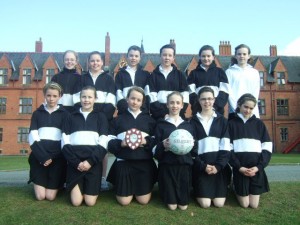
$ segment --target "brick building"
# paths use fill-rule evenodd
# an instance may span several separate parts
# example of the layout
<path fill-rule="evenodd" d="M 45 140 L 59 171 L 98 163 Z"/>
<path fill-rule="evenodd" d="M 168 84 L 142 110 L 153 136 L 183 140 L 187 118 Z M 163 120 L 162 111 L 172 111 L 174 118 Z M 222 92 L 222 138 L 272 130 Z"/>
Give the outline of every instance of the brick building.
<path fill-rule="evenodd" d="M 28 142 L 28 136 L 31 114 L 44 101 L 42 90 L 43 86 L 50 81 L 52 76 L 60 71 L 63 67 L 63 53 L 52 52 L 43 52 L 43 44 L 41 39 L 35 44 L 35 52 L 0 52 L 0 154 L 5 155 L 12 155 L 27 154 L 31 151 Z M 276 46 L 271 45 L 269 56 L 251 56 L 254 60 L 254 67 L 259 71 L 261 79 L 261 90 L 259 100 L 259 106 L 261 118 L 265 123 L 267 127 L 274 144 L 274 152 L 300 152 L 300 100 L 300 57 L 284 56 L 278 56 Z M 125 61 L 126 53 L 110 53 L 110 37 L 108 32 L 105 38 L 105 58 L 104 69 L 109 70 L 114 76 Z M 191 70 L 195 68 L 199 59 L 198 55 L 188 54 L 177 54 L 175 62 L 176 66 L 188 76 Z M 232 55 L 231 46 L 229 42 L 220 42 L 219 49 L 219 55 L 216 55 L 215 61 L 218 66 L 226 70 L 230 64 Z M 140 64 L 147 70 L 151 72 L 160 61 L 159 54 L 154 54 L 144 53 Z M 79 74 L 87 70 L 87 59 L 88 53 L 83 52 L 79 52 L 79 64 L 77 68 Z M 176 47 L 175 41 L 171 39 L 170 43 Z"/>

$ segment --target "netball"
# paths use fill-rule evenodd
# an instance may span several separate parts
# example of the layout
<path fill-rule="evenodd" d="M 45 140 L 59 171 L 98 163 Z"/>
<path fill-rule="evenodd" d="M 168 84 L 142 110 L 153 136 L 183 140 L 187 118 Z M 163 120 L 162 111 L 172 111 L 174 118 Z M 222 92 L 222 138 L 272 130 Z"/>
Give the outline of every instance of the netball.
<path fill-rule="evenodd" d="M 171 133 L 169 137 L 170 149 L 173 153 L 179 155 L 183 155 L 189 153 L 192 149 L 194 145 L 194 142 L 193 137 L 187 130 L 181 129 L 177 129 Z"/>

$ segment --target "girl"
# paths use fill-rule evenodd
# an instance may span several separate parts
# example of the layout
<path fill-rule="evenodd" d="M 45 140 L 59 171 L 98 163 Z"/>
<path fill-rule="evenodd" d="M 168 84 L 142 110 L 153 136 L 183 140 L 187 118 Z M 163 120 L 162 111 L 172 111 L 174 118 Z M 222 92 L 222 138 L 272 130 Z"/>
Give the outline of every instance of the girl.
<path fill-rule="evenodd" d="M 108 125 L 107 119 L 103 113 L 96 112 L 93 108 L 97 97 L 96 91 L 94 87 L 88 86 L 83 88 L 80 94 L 81 103 L 82 107 L 77 111 L 71 114 L 65 121 L 63 135 L 63 147 L 62 151 L 68 162 L 67 173 L 67 190 L 71 190 L 71 201 L 74 206 L 80 206 L 84 200 L 87 206 L 93 206 L 96 202 L 100 189 L 100 185 L 99 181 L 101 177 L 102 161 L 107 152 L 106 149 L 107 145 Z"/>
<path fill-rule="evenodd" d="M 271 158 L 272 150 L 272 144 L 268 132 L 264 123 L 253 114 L 253 110 L 257 103 L 256 98 L 251 94 L 248 93 L 243 95 L 238 99 L 236 113 L 229 122 L 229 131 L 232 148 L 230 163 L 233 169 L 233 178 L 234 190 L 241 206 L 245 208 L 247 207 L 258 208 L 260 195 L 261 194 L 269 191 L 268 180 L 264 169 L 268 164 Z"/>
<path fill-rule="evenodd" d="M 129 64 L 119 70 L 115 77 L 117 102 L 118 113 L 119 115 L 127 111 L 128 107 L 126 98 L 128 90 L 134 85 L 140 87 L 145 90 L 146 98 L 142 107 L 142 111 L 149 113 L 149 104 L 150 100 L 148 95 L 149 93 L 145 89 L 149 79 L 150 73 L 141 69 L 143 68 L 139 65 L 141 58 L 142 51 L 140 47 L 134 45 L 129 47 L 127 54 L 127 63 Z"/>
<path fill-rule="evenodd" d="M 233 58 L 233 62 L 229 69 L 226 70 L 226 74 L 228 78 L 229 86 L 229 119 L 231 119 L 234 114 L 234 111 L 237 107 L 237 101 L 242 95 L 246 93 L 251 93 L 257 100 L 259 95 L 260 89 L 260 77 L 258 71 L 249 64 L 251 61 L 250 52 L 251 54 L 250 48 L 244 44 L 240 44 L 235 49 L 235 58 Z M 253 112 L 259 119 L 259 113 L 258 108 L 256 105 Z"/>
<path fill-rule="evenodd" d="M 115 155 L 116 159 L 111 168 L 108 178 L 115 186 L 116 190 L 116 200 L 122 205 L 128 205 L 132 200 L 134 195 L 139 204 L 147 204 L 150 200 L 153 186 L 156 181 L 157 168 L 152 155 L 152 149 L 154 141 L 152 136 L 154 132 L 155 122 L 148 113 L 141 111 L 141 108 L 145 100 L 144 90 L 139 87 L 134 86 L 127 92 L 127 98 L 128 110 L 117 117 L 113 122 L 113 132 L 117 137 L 114 139 L 109 141 L 108 146 L 109 151 Z M 142 132 L 142 141 L 139 147 L 133 150 L 128 146 L 125 140 L 125 135 L 126 131 L 131 129 L 136 128 Z"/>
<path fill-rule="evenodd" d="M 188 86 L 185 75 L 173 64 L 175 60 L 175 48 L 171 45 L 163 45 L 160 51 L 161 64 L 156 67 L 152 73 L 149 79 L 149 84 L 147 88 L 149 88 L 150 104 L 150 113 L 154 119 L 165 118 L 167 115 L 169 110 L 166 106 L 167 95 L 174 91 L 180 92 L 184 97 L 183 101 L 184 103 L 183 107 L 180 112 L 180 116 L 185 119 L 185 113 L 188 106 L 189 100 Z"/>
<path fill-rule="evenodd" d="M 199 54 L 200 60 L 198 65 L 189 75 L 187 81 L 189 85 L 190 101 L 192 108 L 193 115 L 199 112 L 193 107 L 197 107 L 198 101 L 197 95 L 200 89 L 206 86 L 211 87 L 214 91 L 215 100 L 213 106 L 216 111 L 223 115 L 224 113 L 224 107 L 228 100 L 228 81 L 227 77 L 225 73 L 221 68 L 217 67 L 214 60 L 215 58 L 215 52 L 212 46 L 205 45 L 200 49 Z"/>
<path fill-rule="evenodd" d="M 230 156 L 230 141 L 227 126 L 227 120 L 220 114 L 216 112 L 213 107 L 215 102 L 214 90 L 209 87 L 203 87 L 198 94 L 198 103 L 195 108 L 198 112 L 193 117 L 190 122 L 194 129 L 195 135 L 195 139 L 197 142 L 198 148 L 193 167 L 193 187 L 196 198 L 201 207 L 206 208 L 210 207 L 212 202 L 217 207 L 223 207 L 225 202 L 227 191 L 227 186 L 231 177 L 231 171 L 228 163 Z"/>
<path fill-rule="evenodd" d="M 52 81 L 57 83 L 60 84 L 64 91 L 64 92 L 63 96 L 59 99 L 59 104 L 62 104 L 67 111 L 71 113 L 74 109 L 73 95 L 76 93 L 76 88 L 80 80 L 80 75 L 77 73 L 76 68 L 76 64 L 77 66 L 79 60 L 78 55 L 75 51 L 71 50 L 68 50 L 64 53 L 63 58 L 64 66 L 63 71 L 53 76 Z"/>
<path fill-rule="evenodd" d="M 77 107 L 79 106 L 79 99 L 78 97 L 81 89 L 86 86 L 92 86 L 96 89 L 98 97 L 94 105 L 94 109 L 99 112 L 103 112 L 109 121 L 113 120 L 113 116 L 115 111 L 116 100 L 115 91 L 115 86 L 113 78 L 109 75 L 108 71 L 102 71 L 103 63 L 103 59 L 101 53 L 97 51 L 94 51 L 89 54 L 88 58 L 89 72 L 82 75 L 81 78 L 80 84 L 77 88 L 78 93 L 75 97 L 74 101 Z M 107 170 L 108 156 L 106 155 L 103 161 L 102 175 L 101 184 L 101 190 L 109 190 L 109 185 L 106 179 Z"/>
<path fill-rule="evenodd" d="M 62 95 L 62 89 L 60 85 L 54 82 L 50 82 L 44 86 L 43 91 L 45 99 L 45 103 L 40 106 L 32 115 L 29 136 L 29 143 L 32 151 L 29 157 L 30 171 L 30 178 L 28 183 L 33 182 L 35 195 L 37 200 L 54 200 L 59 189 L 63 187 L 65 180 L 66 163 L 61 151 L 61 142 L 63 121 L 66 117 L 68 113 L 61 105 L 57 105 L 59 100 Z"/>
<path fill-rule="evenodd" d="M 192 129 L 191 125 L 180 117 L 180 112 L 183 107 L 183 96 L 178 92 L 173 92 L 167 96 L 168 117 L 159 120 L 156 128 L 155 137 L 157 145 L 153 149 L 154 156 L 158 161 L 158 184 L 161 197 L 163 201 L 168 207 L 169 209 L 174 210 L 178 207 L 182 210 L 186 210 L 188 207 L 191 183 L 191 166 L 193 162 L 190 152 L 184 155 L 176 155 L 169 150 L 170 147 L 168 138 L 173 131 L 177 129 L 184 129 L 192 133 Z"/>

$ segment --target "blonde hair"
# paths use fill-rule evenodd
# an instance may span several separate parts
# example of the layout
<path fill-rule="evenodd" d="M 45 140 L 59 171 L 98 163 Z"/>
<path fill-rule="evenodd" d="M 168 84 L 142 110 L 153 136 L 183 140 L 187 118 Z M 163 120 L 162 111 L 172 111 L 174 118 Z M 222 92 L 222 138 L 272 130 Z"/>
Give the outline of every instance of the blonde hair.
<path fill-rule="evenodd" d="M 59 92 L 59 96 L 62 96 L 63 94 L 63 90 L 62 88 L 58 83 L 54 82 L 50 82 L 46 84 L 43 89 L 43 94 L 46 95 L 47 90 L 51 89 L 53 90 L 57 90 Z"/>

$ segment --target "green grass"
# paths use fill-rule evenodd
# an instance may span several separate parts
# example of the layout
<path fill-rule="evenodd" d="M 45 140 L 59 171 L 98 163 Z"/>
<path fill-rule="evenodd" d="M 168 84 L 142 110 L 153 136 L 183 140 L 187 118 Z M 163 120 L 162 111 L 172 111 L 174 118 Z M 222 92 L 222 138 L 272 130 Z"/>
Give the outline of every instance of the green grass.
<path fill-rule="evenodd" d="M 7 170 L 25 170 L 29 169 L 28 158 L 28 156 L 0 156 L 0 171 Z"/>
<path fill-rule="evenodd" d="M 44 201 L 35 201 L 31 185 L 20 187 L 0 187 L 1 198 L 0 205 L 0 224 L 18 224 L 29 225 L 41 224 L 45 225 L 49 224 L 53 225 L 58 224 L 112 224 L 116 225 L 120 224 L 157 225 L 187 224 L 192 225 L 196 224 L 233 225 L 237 224 L 250 225 L 263 225 L 267 224 L 278 225 L 287 225 L 300 224 L 300 206 L 298 202 L 300 198 L 300 182 L 274 182 L 270 184 L 271 192 L 262 194 L 259 209 L 243 209 L 238 205 L 232 192 L 230 192 L 225 205 L 223 208 L 218 208 L 212 207 L 208 209 L 201 209 L 193 199 L 187 210 L 183 211 L 179 210 L 173 211 L 168 210 L 162 203 L 158 195 L 157 188 L 153 193 L 153 197 L 150 203 L 145 206 L 140 205 L 135 202 L 126 207 L 122 207 L 116 203 L 113 192 L 109 192 L 101 193 L 95 206 L 91 207 L 81 206 L 77 208 L 70 205 L 68 193 L 60 193 L 54 202 Z"/>
<path fill-rule="evenodd" d="M 0 156 L 0 171 L 9 170 L 25 170 L 29 169 L 28 158 L 28 156 Z M 272 165 L 277 164 L 300 164 L 300 154 L 280 154 L 276 153 L 278 154 L 273 154 L 271 160 L 270 164 Z"/>
<path fill-rule="evenodd" d="M 300 162 L 300 154 L 280 154 L 276 153 L 278 154 L 273 154 L 271 160 L 270 164 L 283 164 L 281 163 L 288 164 L 290 163 L 295 164 L 299 164 Z"/>

